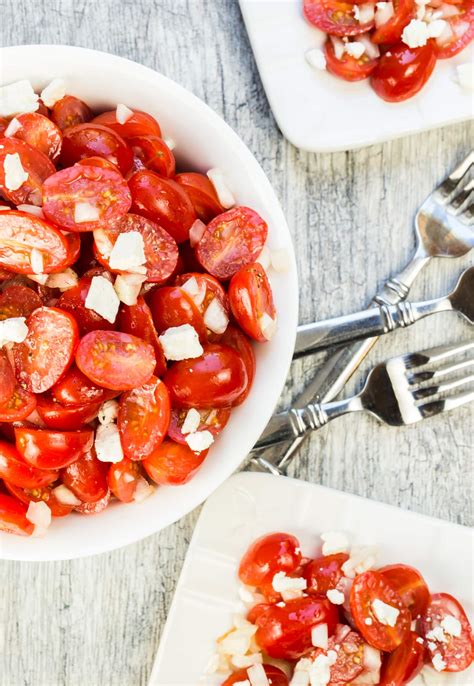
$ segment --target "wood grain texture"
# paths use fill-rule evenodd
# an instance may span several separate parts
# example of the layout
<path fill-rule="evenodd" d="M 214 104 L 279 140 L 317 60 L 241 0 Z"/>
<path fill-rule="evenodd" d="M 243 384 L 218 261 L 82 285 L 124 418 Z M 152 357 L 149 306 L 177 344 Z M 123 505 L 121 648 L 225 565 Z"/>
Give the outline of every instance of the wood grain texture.
<path fill-rule="evenodd" d="M 314 155 L 297 150 L 283 139 L 268 108 L 236 0 L 2 0 L 0 7 L 1 44 L 60 43 L 90 47 L 122 55 L 159 70 L 193 91 L 226 119 L 249 146 L 266 171 L 282 203 L 294 237 L 301 280 L 301 323 L 363 307 L 386 277 L 404 265 L 414 246 L 412 220 L 415 208 L 472 143 L 473 126 L 462 124 L 349 153 Z M 0 686 L 139 686 L 146 685 L 177 579 L 198 514 L 194 512 L 175 525 L 133 546 L 94 558 L 49 564 L 0 563 Z M 401 430 L 382 427 L 369 417 L 345 417 L 307 441 L 292 472 L 299 477 L 460 523 L 472 524 L 472 455 L 473 407 L 466 407 L 451 415 Z M 365 366 L 395 354 L 469 336 L 468 326 L 446 313 L 381 341 Z M 469 259 L 433 262 L 416 286 L 413 297 L 433 297 L 445 293 Z M 295 363 L 281 403 L 287 403 L 313 373 L 319 358 Z M 361 372 L 347 390 L 360 384 Z"/>

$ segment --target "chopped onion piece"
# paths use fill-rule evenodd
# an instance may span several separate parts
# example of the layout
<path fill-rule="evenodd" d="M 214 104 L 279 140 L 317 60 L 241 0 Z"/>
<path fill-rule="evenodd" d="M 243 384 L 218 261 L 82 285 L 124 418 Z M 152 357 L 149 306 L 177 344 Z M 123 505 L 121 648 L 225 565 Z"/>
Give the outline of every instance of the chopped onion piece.
<path fill-rule="evenodd" d="M 330 35 L 330 39 L 332 44 L 335 56 L 338 59 L 342 59 L 345 49 L 345 45 L 343 41 L 338 37 L 336 36 Z"/>
<path fill-rule="evenodd" d="M 176 144 L 175 140 L 169 137 L 165 137 L 167 138 L 164 138 L 164 141 L 167 146 L 171 151 L 175 149 L 176 148 Z"/>
<path fill-rule="evenodd" d="M 21 123 L 20 123 L 16 117 L 14 117 L 9 123 L 3 134 L 6 137 L 11 137 L 15 135 L 22 127 Z"/>
<path fill-rule="evenodd" d="M 37 527 L 43 530 L 47 529 L 51 522 L 51 510 L 45 502 L 40 500 L 39 502 L 30 501 L 25 517 Z"/>
<path fill-rule="evenodd" d="M 375 4 L 373 3 L 366 3 L 358 6 L 359 8 L 359 21 L 361 25 L 374 21 Z"/>
<path fill-rule="evenodd" d="M 105 258 L 109 258 L 113 248 L 113 243 L 109 239 L 106 233 L 103 229 L 97 229 L 93 231 L 94 241 L 98 250 Z"/>
<path fill-rule="evenodd" d="M 311 633 L 312 646 L 326 650 L 327 650 L 328 646 L 328 628 L 327 624 L 318 624 L 312 628 Z"/>
<path fill-rule="evenodd" d="M 125 105 L 121 103 L 119 103 L 116 108 L 116 122 L 122 125 L 126 123 L 133 115 L 133 111 Z"/>
<path fill-rule="evenodd" d="M 269 249 L 265 244 L 259 256 L 256 261 L 261 264 L 264 270 L 268 270 L 270 266 L 271 262 L 271 253 Z"/>
<path fill-rule="evenodd" d="M 279 248 L 281 249 L 272 250 L 270 255 L 272 268 L 277 272 L 288 272 L 290 264 L 289 253 L 286 248 Z"/>
<path fill-rule="evenodd" d="M 228 187 L 224 174 L 219 168 L 212 168 L 206 174 L 213 185 L 220 203 L 224 208 L 228 209 L 232 207 L 237 203 L 231 191 Z"/>
<path fill-rule="evenodd" d="M 87 202 L 77 202 L 74 207 L 74 219 L 75 223 L 83 223 L 93 221 L 97 221 L 100 217 L 99 211 L 97 207 Z"/>
<path fill-rule="evenodd" d="M 380 2 L 376 3 L 375 20 L 375 24 L 376 28 L 385 25 L 394 15 L 394 9 L 393 2 Z"/>
<path fill-rule="evenodd" d="M 31 251 L 30 260 L 31 267 L 34 274 L 41 275 L 44 270 L 44 259 L 42 251 L 38 250 L 37 248 L 33 247 Z"/>
<path fill-rule="evenodd" d="M 153 486 L 142 476 L 137 482 L 135 491 L 133 497 L 133 501 L 140 503 L 152 494 L 154 490 Z"/>
<path fill-rule="evenodd" d="M 379 46 L 373 43 L 370 39 L 369 34 L 363 34 L 358 37 L 358 41 L 364 45 L 366 54 L 369 59 L 377 59 L 380 55 L 380 51 Z"/>
<path fill-rule="evenodd" d="M 68 268 L 62 272 L 49 275 L 47 280 L 46 285 L 51 288 L 57 288 L 63 291 L 69 290 L 71 288 L 75 287 L 78 283 L 78 276 L 74 270 L 70 268 Z"/>
<path fill-rule="evenodd" d="M 17 205 L 17 210 L 21 211 L 37 216 L 41 218 L 44 218 L 44 214 L 42 208 L 38 206 L 29 204 L 19 204 L 21 205 Z"/>
<path fill-rule="evenodd" d="M 276 332 L 277 326 L 277 320 L 272 318 L 265 311 L 259 319 L 260 327 L 263 335 L 267 340 L 271 340 Z"/>
<path fill-rule="evenodd" d="M 52 108 L 54 105 L 66 95 L 66 86 L 64 80 L 59 78 L 55 78 L 42 90 L 41 94 L 41 98 L 46 107 Z"/>
<path fill-rule="evenodd" d="M 208 329 L 217 334 L 222 334 L 226 331 L 229 319 L 224 308 L 221 303 L 219 298 L 216 295 L 210 303 L 204 313 L 204 323 Z"/>
<path fill-rule="evenodd" d="M 189 238 L 191 247 L 194 247 L 201 239 L 206 228 L 206 226 L 200 219 L 196 219 L 192 225 L 190 229 Z"/>
<path fill-rule="evenodd" d="M 72 491 L 64 485 L 62 484 L 52 490 L 56 498 L 61 504 L 71 506 L 78 506 L 82 504 L 82 501 L 78 499 Z"/>

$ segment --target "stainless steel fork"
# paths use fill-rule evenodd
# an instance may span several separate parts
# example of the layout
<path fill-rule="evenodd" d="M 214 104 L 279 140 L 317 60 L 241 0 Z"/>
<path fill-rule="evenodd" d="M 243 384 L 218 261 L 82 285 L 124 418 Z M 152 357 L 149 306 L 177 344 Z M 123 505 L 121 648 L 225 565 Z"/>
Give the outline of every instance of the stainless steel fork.
<path fill-rule="evenodd" d="M 330 421 L 347 413 L 365 411 L 390 426 L 402 426 L 412 424 L 463 405 L 474 400 L 474 341 L 457 345 L 440 347 L 392 358 L 387 362 L 375 366 L 369 374 L 361 392 L 352 398 L 320 404 L 311 403 L 302 408 L 289 410 L 276 415 L 269 422 L 256 447 L 264 447 L 294 438 L 300 438 L 322 427 Z"/>

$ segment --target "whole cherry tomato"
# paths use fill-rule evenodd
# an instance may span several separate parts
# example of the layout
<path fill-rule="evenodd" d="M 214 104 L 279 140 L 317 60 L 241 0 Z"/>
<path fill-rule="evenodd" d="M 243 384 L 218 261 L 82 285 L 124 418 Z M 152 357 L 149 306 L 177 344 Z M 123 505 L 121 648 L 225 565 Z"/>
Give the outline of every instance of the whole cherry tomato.
<path fill-rule="evenodd" d="M 272 533 L 261 537 L 253 542 L 241 559 L 238 573 L 241 581 L 246 585 L 259 587 L 267 583 L 271 583 L 276 573 L 283 572 L 289 575 L 298 568 L 302 559 L 300 544 L 297 538 L 287 533 Z"/>
<path fill-rule="evenodd" d="M 410 48 L 403 43 L 396 44 L 379 59 L 377 66 L 371 77 L 371 84 L 376 93 L 383 99 L 392 102 L 399 102 L 411 97 L 420 91 L 433 72 L 436 62 L 436 52 L 430 40 L 425 46 L 417 48 Z"/>
<path fill-rule="evenodd" d="M 65 167 L 69 167 L 85 157 L 98 156 L 107 159 L 119 168 L 122 174 L 126 174 L 132 166 L 133 156 L 131 151 L 121 136 L 109 128 L 96 123 L 84 123 L 66 129 L 63 133 L 63 143 L 60 158 L 61 164 Z"/>
<path fill-rule="evenodd" d="M 35 489 L 47 486 L 57 479 L 58 475 L 57 471 L 38 469 L 25 462 L 14 446 L 4 441 L 0 441 L 0 478 L 4 479 L 14 485 L 23 488 Z"/>
<path fill-rule="evenodd" d="M 74 462 L 82 455 L 91 449 L 94 439 L 94 434 L 93 430 L 71 431 L 58 431 L 46 429 L 34 429 L 22 427 L 15 429 L 16 448 L 24 460 L 34 467 L 41 469 L 58 469 L 63 468 Z"/>
<path fill-rule="evenodd" d="M 420 672 L 424 665 L 425 647 L 423 639 L 414 632 L 410 632 L 406 640 L 394 651 L 385 657 L 382 667 L 381 675 L 380 686 L 402 686 L 410 681 Z"/>
<path fill-rule="evenodd" d="M 422 630 L 424 638 L 427 639 L 427 645 L 432 661 L 435 655 L 440 655 L 445 666 L 443 671 L 452 672 L 459 672 L 465 670 L 472 664 L 474 657 L 474 646 L 471 626 L 464 610 L 461 605 L 453 596 L 443 593 L 431 595 L 429 604 L 422 618 Z M 448 616 L 452 624 L 454 619 L 458 623 L 456 635 L 451 634 L 443 625 Z M 443 640 L 432 634 L 433 630 L 442 629 Z"/>
<path fill-rule="evenodd" d="M 308 592 L 312 593 L 325 594 L 328 590 L 335 589 L 338 583 L 343 576 L 342 566 L 350 557 L 345 553 L 334 554 L 320 557 L 310 561 L 304 568 L 304 577 L 306 578 L 308 586 Z"/>
<path fill-rule="evenodd" d="M 378 570 L 383 576 L 398 593 L 402 599 L 404 603 L 409 609 L 414 620 L 425 611 L 429 601 L 430 595 L 428 587 L 420 572 L 414 568 L 403 564 L 396 564 L 383 567 Z"/>
<path fill-rule="evenodd" d="M 263 267 L 258 262 L 240 269 L 232 278 L 229 287 L 229 299 L 232 312 L 239 325 L 247 335 L 260 342 L 265 342 L 271 338 L 275 329 L 276 314 L 271 287 Z"/>
<path fill-rule="evenodd" d="M 9 533 L 18 535 L 29 536 L 34 532 L 34 525 L 26 518 L 27 506 L 15 498 L 0 493 L 0 530 Z"/>
<path fill-rule="evenodd" d="M 86 103 L 75 97 L 70 95 L 66 95 L 54 104 L 51 111 L 51 120 L 63 131 L 70 127 L 85 123 L 91 120 L 93 116 L 92 112 Z"/>
<path fill-rule="evenodd" d="M 188 482 L 196 473 L 206 457 L 208 450 L 199 453 L 193 452 L 188 445 L 179 444 L 166 438 L 153 452 L 150 456 L 145 459 L 141 463 L 149 477 L 156 483 L 160 485 L 180 485 Z"/>
<path fill-rule="evenodd" d="M 110 464 L 101 462 L 97 459 L 95 450 L 91 449 L 70 465 L 61 471 L 61 480 L 79 499 L 85 503 L 96 503 L 106 497 L 108 493 L 107 474 Z"/>
<path fill-rule="evenodd" d="M 166 435 L 170 419 L 170 404 L 168 390 L 163 382 L 153 376 L 142 386 L 129 391 L 121 395 L 118 418 L 118 425 L 122 445 L 125 457 L 134 460 L 141 460 L 151 455 L 161 443 Z"/>

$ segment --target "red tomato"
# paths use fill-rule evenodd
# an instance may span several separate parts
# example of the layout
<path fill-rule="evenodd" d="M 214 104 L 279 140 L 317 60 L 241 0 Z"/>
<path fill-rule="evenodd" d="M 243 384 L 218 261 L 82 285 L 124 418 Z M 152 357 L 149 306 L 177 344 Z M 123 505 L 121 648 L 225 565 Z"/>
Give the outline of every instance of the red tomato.
<path fill-rule="evenodd" d="M 156 329 L 159 334 L 163 333 L 167 328 L 180 326 L 184 324 L 189 324 L 194 327 L 198 334 L 201 342 L 207 341 L 207 336 L 206 329 L 203 318 L 198 308 L 195 304 L 190 295 L 181 288 L 177 287 L 162 287 L 153 292 L 150 297 L 150 307 L 153 319 Z"/>
<path fill-rule="evenodd" d="M 212 220 L 208 225 L 196 247 L 196 254 L 199 261 L 206 270 L 218 279 L 225 280 L 230 278 L 242 268 L 255 262 L 262 250 L 267 237 L 268 227 L 262 218 L 254 211 L 246 207 L 235 207 Z"/>
<path fill-rule="evenodd" d="M 45 429 L 33 429 L 22 427 L 15 428 L 16 448 L 26 462 L 39 469 L 61 469 L 71 464 L 92 447 L 95 433 L 91 430 L 75 431 L 57 431 Z"/>
<path fill-rule="evenodd" d="M 90 403 L 82 405 L 69 406 L 65 406 L 46 396 L 42 395 L 37 397 L 37 403 L 36 408 L 40 417 L 48 429 L 52 429 L 68 431 L 73 431 L 84 428 L 84 426 L 94 420 L 97 416 L 101 403 Z"/>
<path fill-rule="evenodd" d="M 341 0 L 304 0 L 304 14 L 306 19 L 321 30 L 329 34 L 340 36 L 346 36 L 364 33 L 370 30 L 374 25 L 374 20 L 361 24 L 359 20 L 354 15 L 352 2 L 344 2 Z"/>
<path fill-rule="evenodd" d="M 467 46 L 472 40 L 474 36 L 474 3 L 470 0 L 461 0 L 461 3 L 456 3 L 456 7 L 459 13 L 458 15 L 447 18 L 450 26 L 451 34 L 449 38 L 436 39 L 435 44 L 436 54 L 439 59 L 443 59 L 451 57 L 457 54 Z"/>
<path fill-rule="evenodd" d="M 248 377 L 246 368 L 242 358 L 236 351 L 229 347 L 218 344 L 207 344 L 202 355 L 198 358 L 182 360 L 174 363 L 165 374 L 164 381 L 168 388 L 172 405 L 178 407 L 193 408 L 227 407 L 238 403 L 248 386 Z"/>
<path fill-rule="evenodd" d="M 6 481 L 5 480 L 5 485 L 10 493 L 21 502 L 27 504 L 32 501 L 35 502 L 43 501 L 47 504 L 51 511 L 52 516 L 57 517 L 66 516 L 72 512 L 72 506 L 62 504 L 55 495 L 51 485 L 47 487 L 32 489 L 23 489 L 13 485 Z"/>
<path fill-rule="evenodd" d="M 173 238 L 160 226 L 152 220 L 131 213 L 125 215 L 112 225 L 109 225 L 101 231 L 103 242 L 95 240 L 94 247 L 94 253 L 99 262 L 110 269 L 108 257 L 102 251 L 103 245 L 114 245 L 119 234 L 132 231 L 140 233 L 143 238 L 147 272 L 147 281 L 162 283 L 168 279 L 174 272 L 178 259 L 178 247 Z"/>
<path fill-rule="evenodd" d="M 394 651 L 385 657 L 382 667 L 381 675 L 380 686 L 402 686 L 412 680 L 421 670 L 424 664 L 425 649 L 424 642 L 415 632 L 410 632 L 406 640 Z"/>
<path fill-rule="evenodd" d="M 109 223 L 118 219 L 127 213 L 131 204 L 131 197 L 126 182 L 118 172 L 104 168 L 87 165 L 75 165 L 55 173 L 46 180 L 43 187 L 43 210 L 46 217 L 68 231 L 92 231 L 99 228 L 105 223 Z M 76 221 L 75 217 L 76 205 L 84 203 L 93 206 L 98 210 L 98 219 L 90 221 Z"/>
<path fill-rule="evenodd" d="M 193 206 L 183 187 L 171 180 L 160 176 L 151 170 L 142 170 L 135 173 L 129 180 L 129 186 L 133 201 L 132 210 L 156 222 L 179 243 L 189 239 L 189 231 L 196 217 Z"/>
<path fill-rule="evenodd" d="M 300 544 L 297 538 L 287 533 L 273 533 L 261 537 L 253 542 L 241 559 L 238 574 L 243 584 L 259 587 L 266 583 L 271 583 L 276 573 L 283 572 L 290 574 L 298 568 L 302 559 Z"/>
<path fill-rule="evenodd" d="M 289 682 L 287 677 L 284 672 L 277 667 L 272 665 L 268 665 L 264 664 L 263 667 L 269 683 L 272 686 L 288 686 Z M 248 674 L 247 669 L 241 669 L 231 675 L 223 682 L 221 686 L 232 686 L 236 684 L 248 681 Z"/>
<path fill-rule="evenodd" d="M 435 655 L 440 655 L 446 666 L 443 671 L 458 672 L 467 669 L 474 660 L 474 648 L 471 625 L 461 605 L 454 597 L 448 594 L 442 593 L 432 595 L 426 611 L 422 619 L 422 627 L 423 635 L 428 642 L 428 649 L 432 660 Z M 460 623 L 460 636 L 454 636 L 442 628 L 443 624 L 447 617 L 453 618 Z M 439 627 L 444 631 L 444 641 L 440 641 L 430 633 Z"/>
<path fill-rule="evenodd" d="M 76 506 L 75 509 L 78 513 L 89 515 L 97 514 L 103 511 L 108 505 L 110 500 L 111 494 L 109 489 L 105 496 L 99 500 L 92 502 L 88 503 L 86 502 L 79 506 Z"/>
<path fill-rule="evenodd" d="M 41 192 L 43 182 L 56 171 L 54 166 L 50 159 L 40 151 L 21 140 L 14 138 L 0 138 L 0 190 L 6 199 L 17 205 L 20 204 L 28 204 L 41 205 Z M 14 190 L 9 190 L 5 185 L 5 179 L 4 162 L 7 155 L 13 155 L 18 154 L 20 158 L 21 164 L 28 177 L 18 189 Z"/>
<path fill-rule="evenodd" d="M 20 285 L 12 285 L 6 287 L 4 291 L 0 293 L 0 321 L 12 317 L 27 317 L 36 309 L 42 305 L 42 300 L 32 288 Z"/>
<path fill-rule="evenodd" d="M 9 124 L 9 119 L 8 119 L 4 117 L 0 117 L 0 137 L 4 137 L 4 133 L 7 128 Z"/>
<path fill-rule="evenodd" d="M 136 158 L 140 160 L 144 167 L 166 177 L 173 177 L 175 172 L 175 159 L 173 153 L 168 147 L 163 139 L 157 136 L 135 136 L 127 139 L 127 142 Z"/>
<path fill-rule="evenodd" d="M 339 59 L 335 53 L 332 41 L 328 39 L 325 44 L 324 49 L 326 60 L 326 64 L 327 70 L 337 76 L 349 81 L 357 81 L 365 79 L 370 75 L 377 65 L 378 59 L 370 59 L 365 52 L 358 60 L 346 53 Z"/>
<path fill-rule="evenodd" d="M 196 273 L 190 273 L 180 274 L 176 279 L 175 283 L 186 291 L 192 297 L 193 301 L 203 316 L 211 302 L 216 298 L 228 318 L 229 316 L 229 304 L 226 292 L 218 280 L 209 274 Z M 196 289 L 197 293 L 193 295 Z"/>
<path fill-rule="evenodd" d="M 356 576 L 351 589 L 350 606 L 356 627 L 367 642 L 374 647 L 385 652 L 392 652 L 406 639 L 410 630 L 411 620 L 410 612 L 405 606 L 401 597 L 392 587 L 379 572 L 369 571 Z M 394 627 L 383 624 L 378 620 L 373 610 L 372 602 L 377 599 L 397 609 L 399 613 Z M 371 623 L 367 624 L 365 619 L 370 619 Z"/>
<path fill-rule="evenodd" d="M 126 393 L 121 396 L 118 417 L 118 425 L 122 445 L 125 457 L 134 460 L 141 460 L 150 455 L 161 443 L 167 432 L 170 419 L 170 404 L 168 391 L 164 383 L 155 377 L 151 377 L 147 383 Z"/>
<path fill-rule="evenodd" d="M 110 466 L 108 473 L 108 481 L 109 487 L 113 494 L 120 500 L 127 503 L 133 501 L 137 485 L 142 478 L 140 467 L 137 462 L 132 461 L 127 458 L 125 458 L 119 462 Z"/>
<path fill-rule="evenodd" d="M 262 651 L 274 658 L 293 660 L 297 660 L 308 652 L 312 647 L 312 628 L 321 624 L 327 624 L 329 637 L 333 634 L 337 624 L 338 614 L 336 607 L 323 597 L 308 596 L 291 600 L 285 602 L 284 606 L 271 605 L 256 617 L 256 623 L 258 627 L 255 638 Z"/>
<path fill-rule="evenodd" d="M 154 325 L 151 311 L 143 298 L 144 297 L 138 296 L 136 305 L 130 306 L 122 305 L 119 312 L 119 328 L 122 332 L 131 334 L 140 338 L 150 344 L 154 350 L 156 359 L 155 376 L 160 377 L 166 372 L 166 361 L 162 347 L 159 341 L 157 332 Z"/>
<path fill-rule="evenodd" d="M 28 536 L 32 534 L 34 530 L 34 526 L 26 517 L 27 508 L 25 504 L 12 497 L 0 493 L 0 530 L 9 533 L 19 535 L 24 535 Z"/>
<path fill-rule="evenodd" d="M 13 396 L 17 383 L 10 361 L 6 352 L 4 349 L 0 348 L 0 407 L 5 403 L 9 401 Z"/>
<path fill-rule="evenodd" d="M 132 166 L 133 156 L 131 151 L 121 136 L 109 128 L 95 123 L 86 123 L 71 127 L 64 131 L 60 160 L 61 164 L 65 167 L 71 166 L 80 160 L 86 157 L 96 156 L 103 157 L 118 167 L 122 174 L 126 174 Z"/>
<path fill-rule="evenodd" d="M 86 157 L 80 160 L 76 164 L 84 166 L 93 166 L 114 171 L 118 173 L 121 173 L 118 167 L 114 164 L 108 160 L 102 157 L 96 156 L 92 156 L 90 157 Z"/>
<path fill-rule="evenodd" d="M 231 310 L 237 322 L 247 335 L 260 342 L 266 342 L 271 336 L 264 319 L 268 317 L 275 322 L 276 314 L 271 287 L 264 269 L 258 262 L 254 264 L 243 268 L 232 277 L 229 287 L 229 297 Z"/>
<path fill-rule="evenodd" d="M 85 503 L 95 503 L 106 497 L 108 492 L 107 475 L 109 464 L 101 462 L 97 459 L 94 448 L 84 454 L 76 461 L 61 471 L 61 480 L 77 497 Z"/>
<path fill-rule="evenodd" d="M 201 174 L 193 172 L 177 174 L 174 180 L 184 187 L 192 203 L 198 218 L 202 220 L 205 224 L 209 223 L 213 218 L 225 211 L 225 209 L 220 203 L 212 183 L 207 177 Z"/>
<path fill-rule="evenodd" d="M 249 381 L 246 393 L 244 393 L 240 399 L 240 403 L 246 399 L 253 383 L 256 367 L 255 355 L 251 345 L 245 334 L 235 327 L 229 324 L 224 334 L 220 336 L 219 342 L 224 345 L 231 347 L 238 352 L 243 360 L 246 367 Z"/>
<path fill-rule="evenodd" d="M 78 338 L 78 327 L 73 317 L 68 313 L 56 308 L 48 307 L 42 307 L 35 310 L 27 320 L 27 324 L 29 332 L 23 343 L 14 344 L 13 350 L 16 374 L 18 381 L 24 389 L 34 393 L 42 393 L 48 390 L 59 380 L 69 367 L 72 361 Z"/>
<path fill-rule="evenodd" d="M 56 480 L 58 476 L 58 472 L 38 469 L 25 462 L 14 446 L 4 441 L 0 441 L 0 477 L 14 485 L 23 488 L 33 489 L 47 486 Z"/>
<path fill-rule="evenodd" d="M 100 387 L 92 382 L 73 364 L 63 378 L 51 389 L 51 393 L 55 401 L 65 406 L 83 406 L 88 404 L 101 403 L 116 396 L 116 392 Z"/>
<path fill-rule="evenodd" d="M 32 112 L 19 115 L 15 118 L 21 126 L 16 132 L 13 137 L 24 141 L 47 156 L 51 159 L 56 158 L 59 154 L 62 142 L 62 134 L 58 126 L 47 117 L 36 112 Z"/>
<path fill-rule="evenodd" d="M 308 592 L 312 593 L 325 594 L 328 590 L 335 589 L 340 579 L 344 577 L 342 566 L 350 557 L 345 553 L 340 553 L 320 557 L 310 561 L 304 568 L 304 577 L 306 578 L 308 586 Z"/>
<path fill-rule="evenodd" d="M 118 123 L 116 116 L 116 110 L 112 110 L 103 113 L 94 118 L 94 122 L 111 129 L 121 136 L 126 140 L 131 137 L 140 136 L 156 136 L 161 137 L 161 130 L 157 121 L 149 114 L 139 111 L 134 111 L 132 116 L 123 124 Z"/>
<path fill-rule="evenodd" d="M 395 564 L 386 566 L 378 570 L 400 596 L 405 604 L 409 609 L 414 619 L 425 611 L 429 601 L 430 595 L 427 584 L 420 573 L 415 568 L 402 564 Z"/>
<path fill-rule="evenodd" d="M 12 394 L 9 399 L 0 404 L 0 421 L 11 423 L 9 422 L 21 421 L 27 418 L 32 413 L 36 406 L 37 402 L 35 395 L 21 388 L 20 384 L 17 384 Z"/>
<path fill-rule="evenodd" d="M 226 425 L 230 416 L 231 412 L 229 408 L 220 408 L 216 409 L 205 409 L 199 410 L 201 417 L 201 422 L 197 430 L 198 431 L 208 430 L 215 438 L 221 432 Z M 184 409 L 173 409 L 171 413 L 171 418 L 168 430 L 168 434 L 171 439 L 177 443 L 186 444 L 186 437 L 182 432 L 182 426 L 187 414 L 188 410 Z"/>
<path fill-rule="evenodd" d="M 148 382 L 156 365 L 155 355 L 152 346 L 140 339 L 132 335 L 119 332 L 98 330 L 88 333 L 79 343 L 76 354 L 76 364 L 83 373 L 96 384 L 112 390 L 131 390 Z"/>
<path fill-rule="evenodd" d="M 389 44 L 396 43 L 400 40 L 404 28 L 416 14 L 416 7 L 415 0 L 393 0 L 394 14 L 386 23 L 376 28 L 371 37 L 372 42 L 376 44 Z"/>
<path fill-rule="evenodd" d="M 151 455 L 141 462 L 149 477 L 156 483 L 160 485 L 180 485 L 188 482 L 196 473 L 206 457 L 208 450 L 199 453 L 195 453 L 186 445 L 176 443 L 166 438 Z"/>
<path fill-rule="evenodd" d="M 358 633 L 352 630 L 347 626 L 338 624 L 335 634 L 329 638 L 327 651 L 323 651 L 319 648 L 310 655 L 313 659 L 322 654 L 327 654 L 328 651 L 334 651 L 337 655 L 336 662 L 330 666 L 330 683 L 335 684 L 351 682 L 356 679 L 364 670 L 364 642 Z"/>
<path fill-rule="evenodd" d="M 91 120 L 93 116 L 92 112 L 88 106 L 82 101 L 74 96 L 67 95 L 54 104 L 51 110 L 51 120 L 63 131 L 70 127 L 85 123 Z"/>
<path fill-rule="evenodd" d="M 85 307 L 85 302 L 91 285 L 92 277 L 84 276 L 79 280 L 77 285 L 64 292 L 60 297 L 57 303 L 57 307 L 73 315 L 78 325 L 80 334 L 84 335 L 90 332 L 98 329 L 105 330 L 114 329 L 114 325 L 92 310 Z"/>
<path fill-rule="evenodd" d="M 397 102 L 405 100 L 417 94 L 427 81 L 433 71 L 436 61 L 436 54 L 431 40 L 425 46 L 413 49 L 402 43 L 392 46 L 389 51 L 382 55 L 371 77 L 371 84 L 376 93 L 383 99 L 390 102 Z"/>
<path fill-rule="evenodd" d="M 251 624 L 256 624 L 257 618 L 267 609 L 272 605 L 269 603 L 259 603 L 251 608 L 248 612 L 246 618 Z"/>
<path fill-rule="evenodd" d="M 0 212 L 0 265 L 15 273 L 32 274 L 31 258 L 32 250 L 35 249 L 41 252 L 43 259 L 43 273 L 51 273 L 60 271 L 70 264 L 70 249 L 67 239 L 61 232 L 46 221 L 33 215 L 18 211 L 11 211 L 7 212 Z"/>

